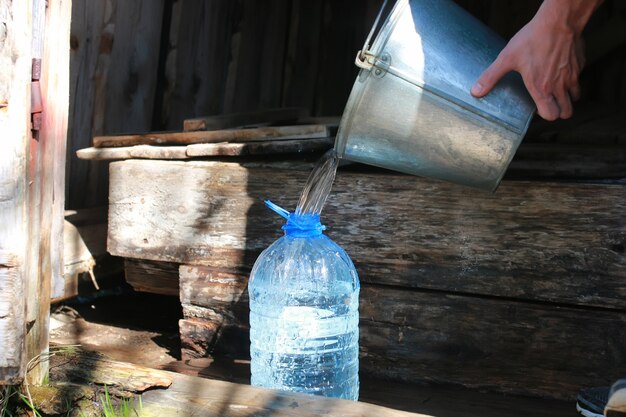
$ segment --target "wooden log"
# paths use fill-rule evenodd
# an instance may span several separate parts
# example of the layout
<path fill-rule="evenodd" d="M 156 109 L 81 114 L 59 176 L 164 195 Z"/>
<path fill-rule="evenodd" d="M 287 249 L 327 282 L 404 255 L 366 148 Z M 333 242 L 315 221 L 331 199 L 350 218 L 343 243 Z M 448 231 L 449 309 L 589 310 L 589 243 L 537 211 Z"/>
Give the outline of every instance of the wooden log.
<path fill-rule="evenodd" d="M 31 280 L 35 286 L 37 277 L 30 274 L 26 266 L 28 238 L 28 209 L 29 150 L 30 132 L 31 70 L 32 66 L 31 45 L 33 31 L 31 2 L 16 2 L 5 0 L 0 0 L 0 28 L 2 40 L 0 44 L 0 130 L 4 133 L 3 150 L 0 154 L 0 347 L 0 384 L 20 384 L 25 373 L 26 301 L 25 292 Z"/>
<path fill-rule="evenodd" d="M 178 265 L 165 262 L 150 261 L 128 258 L 124 260 L 125 280 L 132 286 L 135 291 L 145 292 L 162 295 L 179 296 Z"/>
<path fill-rule="evenodd" d="M 356 264 L 362 282 L 588 306 L 623 309 L 626 305 L 626 289 L 623 285 L 626 272 L 626 226 L 623 221 L 626 188 L 622 185 L 526 182 L 504 182 L 496 194 L 477 193 L 473 190 L 405 175 L 343 172 L 339 171 L 324 216 L 328 235 L 346 249 Z M 176 162 L 132 160 L 112 163 L 111 167 L 112 183 L 110 198 L 108 248 L 113 255 L 188 264 L 201 264 L 227 270 L 251 268 L 258 254 L 281 235 L 281 219 L 263 206 L 262 201 L 268 198 L 288 208 L 293 208 L 312 166 L 304 163 L 270 163 Z"/>
<path fill-rule="evenodd" d="M 285 125 L 289 122 L 294 122 L 307 115 L 306 109 L 293 107 L 295 108 L 282 108 L 240 113 L 235 113 L 204 117 L 189 119 L 184 120 L 184 131 L 213 130 L 220 130 L 255 125 L 276 124 L 280 123 Z"/>
<path fill-rule="evenodd" d="M 265 127 L 249 129 L 240 129 L 209 131 L 187 132 L 151 133 L 136 135 L 106 136 L 94 137 L 93 144 L 95 148 L 143 145 L 176 145 L 202 143 L 243 142 L 269 140 L 280 140 L 314 138 L 325 138 L 330 136 L 330 129 L 324 125 L 302 125 L 298 126 L 287 126 Z"/>
<path fill-rule="evenodd" d="M 416 291 L 364 283 L 360 298 L 360 348 L 362 374 L 416 382 L 424 381 L 460 384 L 470 387 L 519 394 L 572 400 L 580 386 L 597 385 L 603 381 L 618 378 L 626 362 L 626 340 L 626 315 L 625 311 L 597 310 L 494 298 L 454 295 L 450 293 Z M 202 357 L 210 353 L 247 357 L 249 344 L 249 313 L 246 274 L 220 271 L 201 266 L 181 266 L 181 300 L 187 321 L 180 326 L 183 354 L 188 358 Z M 594 352 L 594 361 L 587 360 L 590 351 Z M 606 350 L 604 346 L 616 346 Z"/>

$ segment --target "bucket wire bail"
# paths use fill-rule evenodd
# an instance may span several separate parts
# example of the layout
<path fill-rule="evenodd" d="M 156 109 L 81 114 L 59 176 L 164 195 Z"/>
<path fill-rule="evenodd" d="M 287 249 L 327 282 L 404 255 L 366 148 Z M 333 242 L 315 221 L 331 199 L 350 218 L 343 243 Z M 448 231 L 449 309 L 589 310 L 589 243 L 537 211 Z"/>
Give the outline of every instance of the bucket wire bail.
<path fill-rule="evenodd" d="M 363 69 L 369 70 L 373 67 L 375 62 L 376 56 L 370 52 L 369 48 L 371 47 L 371 41 L 376 31 L 378 30 L 381 19 L 387 4 L 389 0 L 384 0 L 379 12 L 361 50 L 357 54 L 355 61 L 355 65 Z"/>

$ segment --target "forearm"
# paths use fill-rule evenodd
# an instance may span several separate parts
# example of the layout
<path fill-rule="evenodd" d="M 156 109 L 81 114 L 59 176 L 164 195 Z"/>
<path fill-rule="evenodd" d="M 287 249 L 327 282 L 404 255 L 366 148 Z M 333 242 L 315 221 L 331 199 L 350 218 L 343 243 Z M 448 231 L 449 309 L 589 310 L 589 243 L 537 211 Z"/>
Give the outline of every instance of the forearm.
<path fill-rule="evenodd" d="M 543 14 L 553 24 L 555 28 L 559 28 L 568 31 L 572 31 L 577 34 L 582 33 L 588 21 L 595 10 L 602 4 L 603 0 L 544 0 L 537 14 Z"/>

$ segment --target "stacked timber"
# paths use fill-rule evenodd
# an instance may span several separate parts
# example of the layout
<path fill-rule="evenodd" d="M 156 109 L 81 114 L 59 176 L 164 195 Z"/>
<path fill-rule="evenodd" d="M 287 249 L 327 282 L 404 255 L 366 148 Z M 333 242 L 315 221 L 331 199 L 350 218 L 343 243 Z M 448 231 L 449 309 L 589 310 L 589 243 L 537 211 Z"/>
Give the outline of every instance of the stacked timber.
<path fill-rule="evenodd" d="M 620 376 L 626 366 L 626 224 L 623 217 L 626 189 L 623 184 L 562 183 L 505 181 L 494 195 L 396 173 L 341 170 L 323 215 L 330 237 L 347 250 L 354 261 L 361 279 L 361 372 L 391 379 L 453 383 L 507 392 L 572 399 L 581 386 L 604 384 Z M 281 221 L 261 204 L 267 198 L 292 208 L 313 165 L 302 161 L 258 162 L 128 160 L 111 163 L 108 249 L 113 255 L 125 257 L 134 272 L 129 280 L 144 291 L 151 291 L 151 276 L 141 271 L 160 270 L 156 292 L 180 293 L 185 318 L 179 323 L 185 359 L 223 353 L 246 359 L 248 352 L 247 276 L 258 254 L 279 236 Z"/>

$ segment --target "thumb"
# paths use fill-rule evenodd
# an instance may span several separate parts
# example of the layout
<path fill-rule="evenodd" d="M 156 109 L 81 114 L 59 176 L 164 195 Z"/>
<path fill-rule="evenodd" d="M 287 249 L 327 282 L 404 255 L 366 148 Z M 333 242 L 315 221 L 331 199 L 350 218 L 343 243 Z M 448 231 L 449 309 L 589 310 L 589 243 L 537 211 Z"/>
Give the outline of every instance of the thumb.
<path fill-rule="evenodd" d="M 482 74 L 471 89 L 471 94 L 475 97 L 482 97 L 488 94 L 502 77 L 511 70 L 510 66 L 505 64 L 504 60 L 499 56 Z"/>

